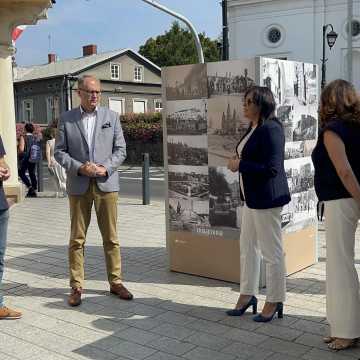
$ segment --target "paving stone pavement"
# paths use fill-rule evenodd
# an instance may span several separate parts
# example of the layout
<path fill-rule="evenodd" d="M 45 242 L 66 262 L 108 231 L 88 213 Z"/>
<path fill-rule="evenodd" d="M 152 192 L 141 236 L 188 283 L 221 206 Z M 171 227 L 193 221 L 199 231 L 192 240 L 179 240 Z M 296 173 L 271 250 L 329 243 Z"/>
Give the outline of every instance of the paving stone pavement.
<path fill-rule="evenodd" d="M 284 319 L 276 319 L 268 324 L 253 323 L 250 313 L 238 319 L 227 317 L 225 311 L 233 306 L 237 299 L 239 286 L 235 284 L 177 273 L 169 272 L 166 252 L 164 203 L 154 203 L 145 207 L 135 200 L 119 199 L 119 230 L 125 283 L 135 295 L 134 301 L 128 302 L 119 300 L 109 294 L 100 236 L 94 216 L 89 229 L 86 247 L 86 284 L 83 304 L 77 308 L 69 308 L 65 302 L 68 294 L 67 245 L 69 234 L 69 217 L 67 199 L 48 198 L 28 199 L 11 209 L 4 287 L 7 304 L 24 312 L 23 319 L 16 321 L 0 321 L 0 360 L 58 360 L 75 359 L 116 360 L 220 360 L 249 359 L 286 360 L 359 359 L 360 347 L 337 353 L 329 351 L 320 338 L 329 331 L 325 318 L 325 259 L 324 232 L 319 229 L 319 263 L 287 278 L 288 294 Z M 357 248 L 356 258 L 359 264 L 360 253 Z M 264 302 L 264 291 L 259 300 Z"/>

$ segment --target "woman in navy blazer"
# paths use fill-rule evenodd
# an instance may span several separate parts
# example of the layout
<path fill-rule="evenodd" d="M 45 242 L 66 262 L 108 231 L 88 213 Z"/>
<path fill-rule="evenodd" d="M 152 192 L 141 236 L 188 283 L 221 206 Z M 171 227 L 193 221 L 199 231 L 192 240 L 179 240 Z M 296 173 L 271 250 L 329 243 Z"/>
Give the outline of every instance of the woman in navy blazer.
<path fill-rule="evenodd" d="M 281 208 L 290 201 L 290 195 L 284 167 L 284 156 L 285 138 L 282 125 L 274 115 L 276 106 L 273 94 L 268 88 L 255 86 L 246 92 L 244 100 L 244 116 L 248 118 L 250 122 L 249 128 L 236 147 L 236 156 L 229 160 L 228 167 L 233 172 L 239 172 L 241 197 L 245 202 L 242 213 L 242 218 L 240 242 L 240 261 L 241 267 L 240 296 L 235 309 L 230 310 L 226 313 L 231 316 L 241 316 L 251 305 L 255 315 L 257 311 L 257 300 L 255 296 L 258 291 L 261 254 L 266 262 L 266 273 L 267 295 L 265 304 L 261 314 L 254 317 L 254 321 L 261 322 L 270 322 L 277 312 L 279 317 L 283 317 L 283 303 L 285 299 L 285 261 L 282 243 L 281 220 Z"/>

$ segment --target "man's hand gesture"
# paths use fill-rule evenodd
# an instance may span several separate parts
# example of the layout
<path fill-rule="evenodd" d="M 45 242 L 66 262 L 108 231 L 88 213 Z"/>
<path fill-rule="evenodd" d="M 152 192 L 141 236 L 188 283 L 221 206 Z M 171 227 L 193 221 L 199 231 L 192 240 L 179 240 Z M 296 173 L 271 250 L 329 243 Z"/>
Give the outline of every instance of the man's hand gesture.
<path fill-rule="evenodd" d="M 86 162 L 79 168 L 79 172 L 81 175 L 93 178 L 98 177 L 102 177 L 107 176 L 107 170 L 103 165 L 97 164 L 90 162 Z"/>

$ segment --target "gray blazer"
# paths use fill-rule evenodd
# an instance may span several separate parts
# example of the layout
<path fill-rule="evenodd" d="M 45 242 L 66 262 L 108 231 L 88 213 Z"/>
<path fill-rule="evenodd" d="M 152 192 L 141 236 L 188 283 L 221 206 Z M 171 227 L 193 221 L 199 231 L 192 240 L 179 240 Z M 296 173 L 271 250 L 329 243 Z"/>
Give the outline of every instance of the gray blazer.
<path fill-rule="evenodd" d="M 80 108 L 78 107 L 62 114 L 60 120 L 55 145 L 54 158 L 65 168 L 67 175 L 67 192 L 71 195 L 80 195 L 85 193 L 89 187 L 90 177 L 79 175 L 78 171 L 81 165 L 87 161 L 90 161 L 90 150 L 87 141 L 86 131 L 83 125 Z M 104 107 L 98 107 L 98 111 L 94 129 L 93 158 L 94 162 L 103 165 L 107 170 L 108 177 L 96 177 L 97 184 L 100 190 L 106 192 L 115 192 L 119 190 L 119 178 L 117 168 L 122 164 L 126 157 L 126 146 L 118 114 Z"/>

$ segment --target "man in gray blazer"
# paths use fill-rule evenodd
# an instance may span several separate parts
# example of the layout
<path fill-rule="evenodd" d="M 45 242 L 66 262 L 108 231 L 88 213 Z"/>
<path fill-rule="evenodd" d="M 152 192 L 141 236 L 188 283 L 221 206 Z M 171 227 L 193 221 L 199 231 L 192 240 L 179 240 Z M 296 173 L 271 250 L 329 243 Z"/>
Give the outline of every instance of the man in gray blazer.
<path fill-rule="evenodd" d="M 110 292 L 126 300 L 131 300 L 133 296 L 122 283 L 120 249 L 117 233 L 117 205 L 119 185 L 119 181 L 117 169 L 126 157 L 126 146 L 118 114 L 106 108 L 98 106 L 101 93 L 99 80 L 87 74 L 78 80 L 78 93 L 81 105 L 63 114 L 60 119 L 54 154 L 56 160 L 65 168 L 67 175 L 67 190 L 69 197 L 71 224 L 71 231 L 69 247 L 69 260 L 71 293 L 68 300 L 69 305 L 74 306 L 80 305 L 84 279 L 84 248 L 87 230 L 91 219 L 91 210 L 94 203 L 99 228 L 102 235 Z"/>

